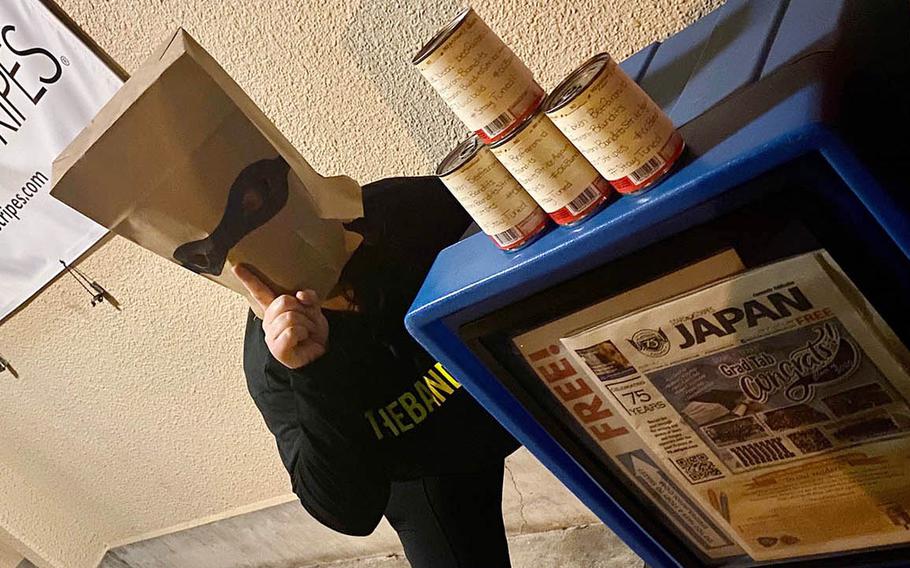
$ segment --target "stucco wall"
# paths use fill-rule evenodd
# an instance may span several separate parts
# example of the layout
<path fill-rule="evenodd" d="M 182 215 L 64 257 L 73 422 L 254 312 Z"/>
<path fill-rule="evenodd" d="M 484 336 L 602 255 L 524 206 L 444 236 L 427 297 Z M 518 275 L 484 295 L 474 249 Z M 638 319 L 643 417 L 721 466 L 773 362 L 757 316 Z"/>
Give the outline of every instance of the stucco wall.
<path fill-rule="evenodd" d="M 87 295 L 70 278 L 60 280 L 0 329 L 1 352 L 16 366 L 21 378 L 0 377 L 0 527 L 31 550 L 39 567 L 93 567 L 108 546 L 235 511 L 285 499 L 289 488 L 271 439 L 246 394 L 240 367 L 240 339 L 245 307 L 239 298 L 126 242 L 115 238 L 80 267 L 112 292 L 124 305 L 120 314 L 106 305 L 90 308 Z M 465 131 L 411 67 L 409 57 L 462 4 L 453 0 L 349 0 L 59 0 L 60 4 L 127 70 L 134 69 L 176 24 L 186 27 L 230 72 L 320 172 L 325 174 L 346 173 L 364 182 L 385 176 L 428 173 Z M 473 5 L 550 88 L 585 57 L 608 48 L 620 59 L 656 39 L 663 38 L 719 4 L 722 0 L 587 0 L 569 1 L 479 0 Z M 563 512 L 551 502 L 568 503 L 562 493 L 541 482 L 538 498 L 522 503 L 523 512 L 555 525 Z M 531 459 L 522 460 L 514 473 L 523 480 L 545 479 Z M 505 507 L 518 519 L 518 495 L 513 491 Z M 567 507 L 584 515 L 575 503 Z"/>

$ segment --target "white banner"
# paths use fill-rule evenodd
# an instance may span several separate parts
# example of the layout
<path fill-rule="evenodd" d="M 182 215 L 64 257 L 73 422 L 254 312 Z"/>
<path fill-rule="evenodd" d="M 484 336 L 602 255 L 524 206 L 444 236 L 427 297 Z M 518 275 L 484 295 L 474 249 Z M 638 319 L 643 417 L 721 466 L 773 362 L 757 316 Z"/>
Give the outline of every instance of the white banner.
<path fill-rule="evenodd" d="M 0 319 L 11 313 L 62 270 L 59 260 L 73 261 L 106 233 L 106 229 L 49 196 L 52 161 L 89 122 L 122 83 L 115 73 L 71 31 L 37 0 L 3 0 L 0 4 Z"/>

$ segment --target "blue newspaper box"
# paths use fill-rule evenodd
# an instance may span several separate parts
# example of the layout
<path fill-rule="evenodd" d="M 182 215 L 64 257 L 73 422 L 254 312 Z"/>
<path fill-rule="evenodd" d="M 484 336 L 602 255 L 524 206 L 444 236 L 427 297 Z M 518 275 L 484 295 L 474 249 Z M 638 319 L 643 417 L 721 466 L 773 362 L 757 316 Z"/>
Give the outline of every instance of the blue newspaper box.
<path fill-rule="evenodd" d="M 622 197 L 579 226 L 555 228 L 527 248 L 511 254 L 498 251 L 482 233 L 467 238 L 441 252 L 406 318 L 407 329 L 458 378 L 475 398 L 651 566 L 906 566 L 910 561 L 910 495 L 910 417 L 905 344 L 910 344 L 910 220 L 905 169 L 910 166 L 908 73 L 910 6 L 906 1 L 824 0 L 731 0 L 681 32 L 630 57 L 622 65 L 673 119 L 689 146 L 680 166 L 651 191 Z M 738 367 L 716 363 L 727 351 L 710 349 L 711 334 L 730 342 L 746 327 L 724 328 L 715 307 L 697 311 L 704 289 L 715 295 L 733 283 L 788 268 L 795 283 L 815 269 L 799 262 L 821 258 L 827 268 L 818 290 L 838 290 L 843 302 L 807 316 L 785 282 L 738 304 L 730 322 L 770 315 L 759 304 L 777 294 L 773 316 L 791 327 L 738 342 Z M 597 344 L 615 353 L 594 353 L 608 370 L 601 374 L 582 352 L 565 341 L 676 305 L 681 315 L 666 325 Z M 659 358 L 673 348 L 671 331 L 698 322 L 703 349 L 668 372 L 659 370 Z M 745 387 L 772 380 L 775 361 L 800 368 L 759 395 Z M 628 362 L 645 354 L 655 371 L 642 371 Z M 836 335 L 835 348 L 821 349 L 823 330 Z M 730 387 L 705 392 L 705 385 L 727 377 Z"/>

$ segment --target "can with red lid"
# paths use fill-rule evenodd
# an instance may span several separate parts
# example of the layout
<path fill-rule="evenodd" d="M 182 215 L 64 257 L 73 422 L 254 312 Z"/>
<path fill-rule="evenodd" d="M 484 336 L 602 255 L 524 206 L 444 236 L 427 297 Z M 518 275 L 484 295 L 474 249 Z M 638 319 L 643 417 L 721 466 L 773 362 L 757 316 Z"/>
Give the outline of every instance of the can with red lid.
<path fill-rule="evenodd" d="M 590 58 L 557 86 L 543 104 L 544 112 L 602 175 L 622 194 L 635 193 L 651 186 L 671 170 L 683 152 L 684 142 L 667 115 L 619 66 L 608 54 L 603 53 Z"/>
<path fill-rule="evenodd" d="M 507 251 L 517 250 L 527 245 L 543 232 L 547 225 L 548 217 L 535 201 L 476 136 L 472 135 L 456 147 L 438 166 L 436 174 L 484 232 L 501 249 Z"/>
<path fill-rule="evenodd" d="M 485 143 L 492 143 L 507 135 L 515 126 L 538 109 L 545 96 L 543 89 L 536 83 L 530 70 L 503 42 L 471 8 L 466 8 L 436 34 L 414 57 L 412 62 L 435 89 L 460 120 Z"/>
<path fill-rule="evenodd" d="M 538 113 L 528 118 L 505 137 L 491 146 L 491 151 L 557 224 L 570 225 L 580 222 L 599 210 L 614 193 L 611 186 L 545 114 Z"/>

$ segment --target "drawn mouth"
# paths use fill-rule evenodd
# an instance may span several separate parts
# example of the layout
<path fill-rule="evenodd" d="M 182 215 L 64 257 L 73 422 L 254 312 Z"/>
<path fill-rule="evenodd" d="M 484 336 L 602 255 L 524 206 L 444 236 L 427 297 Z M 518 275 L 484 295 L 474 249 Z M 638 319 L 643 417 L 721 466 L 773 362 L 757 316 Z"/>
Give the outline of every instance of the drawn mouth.
<path fill-rule="evenodd" d="M 274 217 L 286 204 L 289 192 L 287 178 L 290 168 L 282 156 L 271 159 L 266 159 L 255 162 L 243 169 L 231 186 L 223 216 L 218 224 L 207 238 L 179 245 L 173 254 L 173 258 L 183 266 L 197 273 L 217 276 L 221 274 L 229 251 L 244 237 Z"/>

